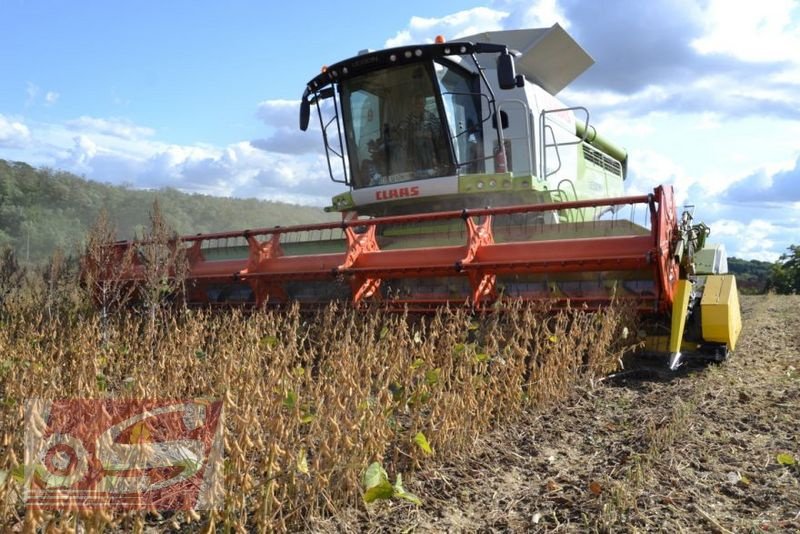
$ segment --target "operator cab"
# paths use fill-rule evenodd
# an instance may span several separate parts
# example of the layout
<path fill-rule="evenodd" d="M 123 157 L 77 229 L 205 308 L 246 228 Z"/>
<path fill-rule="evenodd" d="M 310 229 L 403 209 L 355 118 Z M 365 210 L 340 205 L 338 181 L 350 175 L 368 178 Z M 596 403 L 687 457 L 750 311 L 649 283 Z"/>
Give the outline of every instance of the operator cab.
<path fill-rule="evenodd" d="M 327 67 L 307 84 L 301 101 L 300 128 L 307 130 L 313 105 L 319 118 L 331 180 L 349 186 L 349 191 L 335 196 L 328 211 L 376 216 L 426 212 L 619 196 L 627 155 L 602 138 L 588 125 L 589 112 L 583 107 L 566 107 L 554 95 L 592 64 L 592 60 L 562 28 L 555 24 L 552 28 L 487 32 L 460 41 L 408 46 L 363 53 Z M 576 119 L 576 112 L 585 118 L 580 124 Z"/>
<path fill-rule="evenodd" d="M 506 85 L 521 86 L 523 79 L 515 77 L 513 58 L 504 45 L 481 43 L 451 43 L 398 48 L 362 54 L 327 68 L 309 83 L 301 103 L 300 129 L 307 129 L 312 103 L 316 105 L 322 127 L 331 178 L 351 186 L 353 191 L 423 180 L 450 177 L 456 180 L 458 175 L 484 172 L 487 166 L 484 144 L 485 125 L 496 113 L 495 96 L 477 61 L 476 54 L 481 53 L 507 58 L 497 64 L 498 79 L 505 77 Z M 472 70 L 461 65 L 471 57 L 474 63 Z M 498 139 L 502 139 L 502 130 L 495 129 Z"/>

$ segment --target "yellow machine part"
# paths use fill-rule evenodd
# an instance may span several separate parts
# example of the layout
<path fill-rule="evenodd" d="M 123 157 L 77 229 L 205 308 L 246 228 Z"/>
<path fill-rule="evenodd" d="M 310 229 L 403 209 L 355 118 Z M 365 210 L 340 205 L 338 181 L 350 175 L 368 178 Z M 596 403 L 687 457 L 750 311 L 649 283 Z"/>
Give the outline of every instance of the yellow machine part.
<path fill-rule="evenodd" d="M 688 313 L 688 306 L 692 289 L 692 283 L 687 280 L 679 280 L 677 286 L 674 298 L 669 345 L 669 352 L 673 354 L 680 352 L 683 339 L 686 320 Z"/>
<path fill-rule="evenodd" d="M 731 275 L 707 275 L 701 303 L 701 320 L 702 336 L 705 341 L 721 343 L 726 343 L 729 350 L 734 350 L 735 345 L 742 328 L 740 307 L 735 277 Z"/>
<path fill-rule="evenodd" d="M 675 351 L 671 351 L 671 335 L 648 335 L 642 338 L 644 342 L 644 351 L 652 353 L 670 353 Z M 678 351 L 684 353 L 689 353 L 697 351 L 699 347 L 698 343 L 694 341 L 690 341 L 682 340 Z"/>

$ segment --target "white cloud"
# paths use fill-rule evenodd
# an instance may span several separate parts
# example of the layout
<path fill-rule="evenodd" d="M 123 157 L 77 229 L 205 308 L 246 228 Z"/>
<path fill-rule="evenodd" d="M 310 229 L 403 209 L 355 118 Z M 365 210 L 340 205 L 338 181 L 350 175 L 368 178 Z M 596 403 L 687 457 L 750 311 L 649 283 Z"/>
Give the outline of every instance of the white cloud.
<path fill-rule="evenodd" d="M 128 140 L 134 140 L 152 136 L 156 132 L 151 128 L 136 125 L 129 120 L 118 118 L 110 118 L 106 119 L 87 116 L 82 116 L 76 119 L 65 122 L 68 129 L 79 132 L 101 134 Z"/>
<path fill-rule="evenodd" d="M 27 126 L 21 122 L 10 120 L 0 113 L 0 147 L 16 148 L 25 146 L 29 142 L 30 136 L 30 132 Z"/>
<path fill-rule="evenodd" d="M 703 112 L 705 113 L 700 113 L 697 119 L 697 128 L 704 130 L 718 130 L 722 128 L 723 124 L 719 113 L 711 112 Z"/>
<path fill-rule="evenodd" d="M 566 89 L 558 95 L 568 102 L 586 103 L 596 112 L 610 112 L 623 117 L 639 117 L 655 112 L 667 112 L 671 114 L 694 115 L 705 115 L 707 124 L 711 114 L 717 119 L 735 119 L 747 116 L 771 116 L 790 119 L 800 119 L 800 84 L 796 87 L 789 83 L 777 82 L 770 76 L 757 76 L 743 77 L 742 73 L 733 71 L 729 73 L 716 73 L 708 75 L 701 75 L 690 81 L 665 82 L 646 86 L 628 93 L 605 89 Z"/>
<path fill-rule="evenodd" d="M 260 102 L 257 106 L 256 117 L 263 121 L 266 125 L 274 127 L 288 127 L 290 124 L 298 128 L 300 100 L 273 99 Z"/>
<path fill-rule="evenodd" d="M 735 6 L 728 0 L 712 0 L 705 11 L 703 18 L 706 34 L 690 43 L 701 54 L 720 54 L 729 55 L 744 61 L 760 62 L 788 61 L 800 64 L 800 25 L 797 21 L 800 5 L 794 0 L 760 0 L 756 2 L 736 2 Z"/>
<path fill-rule="evenodd" d="M 258 104 L 256 116 L 268 126 L 271 131 L 268 137 L 252 140 L 251 145 L 256 148 L 269 152 L 297 155 L 322 153 L 323 145 L 316 109 L 313 110 L 308 130 L 303 132 L 299 128 L 299 116 L 300 100 L 290 100 L 276 99 L 263 101 Z M 330 101 L 326 101 L 321 105 L 323 117 L 331 117 L 332 107 Z M 334 143 L 336 139 L 335 126 L 329 132 L 329 138 Z"/>
<path fill-rule="evenodd" d="M 26 100 L 25 105 L 29 106 L 33 104 L 37 98 L 40 92 L 40 88 L 35 84 L 31 82 L 27 82 L 26 87 Z"/>
<path fill-rule="evenodd" d="M 545 27 L 549 27 L 556 23 L 560 24 L 564 29 L 569 29 L 570 22 L 565 15 L 563 10 L 557 0 L 537 0 L 524 10 L 521 15 L 518 26 L 514 27 L 509 27 L 508 29 Z"/>
<path fill-rule="evenodd" d="M 651 193 L 654 187 L 668 184 L 674 187 L 676 203 L 680 205 L 696 202 L 696 200 L 689 198 L 690 190 L 698 180 L 695 176 L 690 175 L 681 164 L 676 163 L 672 158 L 656 150 L 648 149 L 637 150 L 635 157 L 630 158 L 629 166 L 630 178 L 626 186 L 627 192 L 631 194 Z"/>
<path fill-rule="evenodd" d="M 318 133 L 307 132 L 317 143 L 317 154 L 293 155 L 258 149 L 245 140 L 222 147 L 203 145 L 184 145 L 165 143 L 142 137 L 151 135 L 151 129 L 120 120 L 85 117 L 65 124 L 33 123 L 30 128 L 0 116 L 0 147 L 11 148 L 9 132 L 28 141 L 21 159 L 35 165 L 45 165 L 76 173 L 98 181 L 130 184 L 134 187 L 147 188 L 173 187 L 186 191 L 222 196 L 252 197 L 289 201 L 302 204 L 324 205 L 342 189 L 330 181 L 325 160 L 321 153 Z"/>
<path fill-rule="evenodd" d="M 26 85 L 26 94 L 25 107 L 29 107 L 39 103 L 41 95 L 41 103 L 46 106 L 51 106 L 55 104 L 61 96 L 58 92 L 50 90 L 44 91 L 35 83 L 28 81 Z"/>
<path fill-rule="evenodd" d="M 719 242 L 721 237 L 726 242 L 728 255 L 742 258 L 766 261 L 776 261 L 781 253 L 775 250 L 777 243 L 772 237 L 784 229 L 769 221 L 757 219 L 746 222 L 728 219 L 721 219 L 708 224 L 712 229 L 711 240 Z"/>
<path fill-rule="evenodd" d="M 770 172 L 766 170 L 755 173 L 742 180 L 738 181 L 725 191 L 725 197 L 733 202 L 748 203 L 758 203 L 783 204 L 791 202 L 800 202 L 800 156 L 794 165 L 790 168 L 774 172 Z"/>
<path fill-rule="evenodd" d="M 81 162 L 87 161 L 94 157 L 97 153 L 97 145 L 88 136 L 81 135 L 74 138 L 75 144 L 75 153 Z"/>
<path fill-rule="evenodd" d="M 397 32 L 395 36 L 387 40 L 384 46 L 388 48 L 417 43 L 431 43 L 437 35 L 443 35 L 446 39 L 451 40 L 458 37 L 486 31 L 491 31 L 503 29 L 503 22 L 510 14 L 506 12 L 486 7 L 478 7 L 458 12 L 438 18 L 412 17 L 407 27 Z"/>

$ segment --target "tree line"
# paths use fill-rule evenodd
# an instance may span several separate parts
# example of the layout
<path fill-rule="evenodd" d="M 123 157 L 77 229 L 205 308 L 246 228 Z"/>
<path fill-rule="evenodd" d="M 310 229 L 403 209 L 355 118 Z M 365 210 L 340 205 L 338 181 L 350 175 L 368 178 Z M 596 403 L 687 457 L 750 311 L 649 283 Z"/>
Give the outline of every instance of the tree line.
<path fill-rule="evenodd" d="M 107 212 L 120 240 L 142 234 L 149 220 L 149 212 L 157 198 L 168 225 L 180 234 L 186 234 L 317 222 L 331 220 L 332 216 L 317 208 L 253 199 L 236 199 L 184 193 L 172 188 L 145 190 L 91 181 L 67 172 L 43 168 L 35 168 L 25 163 L 0 160 L 0 249 L 12 249 L 20 261 L 34 263 L 46 261 L 57 248 L 71 254 L 81 249 L 88 231 L 104 208 Z"/>
<path fill-rule="evenodd" d="M 745 260 L 737 258 L 728 258 L 728 265 L 729 271 L 736 275 L 738 288 L 742 294 L 763 294 L 769 292 L 781 294 L 800 294 L 800 245 L 790 245 L 785 253 L 775 262 L 768 262 L 756 260 Z"/>

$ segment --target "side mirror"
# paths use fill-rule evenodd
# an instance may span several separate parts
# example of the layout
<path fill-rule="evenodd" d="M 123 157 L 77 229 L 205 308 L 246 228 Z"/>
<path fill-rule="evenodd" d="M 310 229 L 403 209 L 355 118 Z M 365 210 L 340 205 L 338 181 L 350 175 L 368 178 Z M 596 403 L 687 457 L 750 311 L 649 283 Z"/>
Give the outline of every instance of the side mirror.
<path fill-rule="evenodd" d="M 299 123 L 301 131 L 306 131 L 308 127 L 310 118 L 310 103 L 308 99 L 308 89 L 303 94 L 301 101 Z"/>
<path fill-rule="evenodd" d="M 497 71 L 498 83 L 501 89 L 505 90 L 512 89 L 517 86 L 517 82 L 513 55 L 507 51 L 505 51 L 498 55 L 497 62 Z"/>

